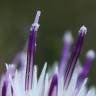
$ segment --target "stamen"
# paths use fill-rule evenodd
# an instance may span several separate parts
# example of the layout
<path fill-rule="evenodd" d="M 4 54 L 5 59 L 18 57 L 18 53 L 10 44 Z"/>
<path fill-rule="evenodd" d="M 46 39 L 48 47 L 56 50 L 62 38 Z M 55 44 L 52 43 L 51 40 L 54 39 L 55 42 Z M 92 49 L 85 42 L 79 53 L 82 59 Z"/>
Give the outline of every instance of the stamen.
<path fill-rule="evenodd" d="M 76 86 L 76 90 L 78 91 L 76 93 L 77 95 L 84 81 L 88 76 L 89 72 L 91 68 L 92 63 L 95 57 L 95 52 L 93 50 L 89 50 L 86 56 L 86 60 L 82 71 L 78 77 Z"/>
<path fill-rule="evenodd" d="M 69 62 L 67 65 L 65 74 L 64 79 L 65 79 L 64 84 L 65 89 L 67 89 L 68 86 L 73 73 L 75 66 L 81 52 L 81 51 L 85 37 L 87 30 L 85 26 L 82 26 L 79 31 L 79 36 L 75 46 L 72 52 L 70 57 Z"/>
<path fill-rule="evenodd" d="M 39 23 L 39 19 L 41 14 L 41 12 L 42 11 L 38 10 L 36 15 L 33 25 L 34 23 L 38 24 Z"/>
<path fill-rule="evenodd" d="M 39 26 L 38 21 L 39 23 L 39 19 L 41 12 L 42 11 L 37 11 L 37 12 L 33 25 L 32 23 L 31 31 L 29 35 L 28 47 L 27 54 L 27 62 L 26 71 L 25 84 L 25 90 L 28 90 L 32 88 L 32 84 L 33 74 L 33 70 L 34 62 L 36 47 L 36 41 L 37 33 Z"/>

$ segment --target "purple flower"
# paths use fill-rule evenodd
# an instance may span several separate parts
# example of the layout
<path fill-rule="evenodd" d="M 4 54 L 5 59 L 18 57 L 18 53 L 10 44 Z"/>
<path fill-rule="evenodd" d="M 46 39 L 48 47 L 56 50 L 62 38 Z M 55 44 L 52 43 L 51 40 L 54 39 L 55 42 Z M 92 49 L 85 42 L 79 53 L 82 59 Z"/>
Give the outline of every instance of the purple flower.
<path fill-rule="evenodd" d="M 80 66 L 80 62 L 79 58 L 87 32 L 87 28 L 84 26 L 83 26 L 80 28 L 77 40 L 74 45 L 73 49 L 72 50 L 73 38 L 70 32 L 66 32 L 64 36 L 64 47 L 62 52 L 62 56 L 59 65 L 58 63 L 54 64 L 53 68 L 49 71 L 46 71 L 47 67 L 47 63 L 45 63 L 39 78 L 37 80 L 37 65 L 35 65 L 35 61 L 34 61 L 36 49 L 36 42 L 37 33 L 39 26 L 39 19 L 41 12 L 42 11 L 37 11 L 37 13 L 33 24 L 30 30 L 28 41 L 28 45 L 27 52 L 23 52 L 19 53 L 13 61 L 13 64 L 6 64 L 6 71 L 4 75 L 3 75 L 1 79 L 0 92 L 0 96 L 95 96 L 96 92 L 95 93 L 95 88 L 91 88 L 89 91 L 86 87 L 86 86 L 88 79 L 88 75 L 90 71 L 92 63 L 95 57 L 95 53 L 92 49 L 87 52 L 86 57 L 85 63 L 83 67 Z M 17 70 L 17 66 L 19 63 L 20 68 L 18 69 Z"/>

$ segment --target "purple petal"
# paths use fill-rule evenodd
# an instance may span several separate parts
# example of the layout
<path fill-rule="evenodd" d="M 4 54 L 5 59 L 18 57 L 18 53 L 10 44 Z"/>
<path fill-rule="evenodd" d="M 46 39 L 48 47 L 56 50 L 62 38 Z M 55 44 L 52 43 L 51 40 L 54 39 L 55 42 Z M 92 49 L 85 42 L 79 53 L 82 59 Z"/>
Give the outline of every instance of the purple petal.
<path fill-rule="evenodd" d="M 72 34 L 69 32 L 68 32 L 64 34 L 64 46 L 61 59 L 60 64 L 60 69 L 59 67 L 60 75 L 60 76 L 64 76 L 65 69 L 69 59 L 71 48 L 73 41 Z"/>
<path fill-rule="evenodd" d="M 7 90 L 7 85 L 8 85 L 6 81 L 5 81 L 2 88 L 2 96 L 6 96 Z"/>
<path fill-rule="evenodd" d="M 33 24 L 32 25 L 31 31 L 29 35 L 28 47 L 27 54 L 27 61 L 26 72 L 25 85 L 25 90 L 27 90 L 31 88 L 32 88 L 32 84 L 33 74 L 33 70 L 34 62 L 36 47 L 36 43 L 37 31 L 39 27 L 38 20 L 39 22 L 40 12 L 41 11 L 37 11 L 36 17 Z"/>
<path fill-rule="evenodd" d="M 85 38 L 86 32 L 87 29 L 83 26 L 80 28 L 79 35 L 79 36 L 75 46 L 69 60 L 69 63 L 67 65 L 64 78 L 65 80 L 64 79 L 64 84 L 65 88 L 67 88 L 69 84 L 71 78 L 75 67 L 77 61 L 81 52 L 81 51 L 83 44 Z"/>
<path fill-rule="evenodd" d="M 53 93 L 55 86 L 57 89 L 58 85 L 58 78 L 56 74 L 55 74 L 52 79 L 51 84 L 49 90 L 48 96 L 52 96 L 52 92 Z M 56 90 L 56 92 L 57 92 L 57 91 Z"/>
<path fill-rule="evenodd" d="M 91 68 L 92 63 L 95 57 L 95 52 L 93 50 L 89 50 L 91 51 L 88 51 L 86 60 L 82 71 L 78 77 L 76 86 L 77 92 L 76 91 L 77 95 L 85 79 L 87 78 Z"/>

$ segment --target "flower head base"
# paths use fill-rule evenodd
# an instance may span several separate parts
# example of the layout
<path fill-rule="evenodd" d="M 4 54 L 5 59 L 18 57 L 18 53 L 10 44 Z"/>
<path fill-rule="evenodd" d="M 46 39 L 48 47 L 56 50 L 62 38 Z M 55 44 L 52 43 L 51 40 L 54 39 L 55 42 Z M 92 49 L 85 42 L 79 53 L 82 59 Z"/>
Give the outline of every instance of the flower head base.
<path fill-rule="evenodd" d="M 64 47 L 62 53 L 62 57 L 59 65 L 58 67 L 57 63 L 50 76 L 48 71 L 47 73 L 46 71 L 47 67 L 47 63 L 45 63 L 41 73 L 39 79 L 37 79 L 37 65 L 35 65 L 34 61 L 36 49 L 36 41 L 37 33 L 39 26 L 38 21 L 39 23 L 39 19 L 41 12 L 39 11 L 38 10 L 33 24 L 32 25 L 29 35 L 27 52 L 22 52 L 18 55 L 17 56 L 15 60 L 16 62 L 20 62 L 22 66 L 20 67 L 22 67 L 19 71 L 14 64 L 10 65 L 6 65 L 6 72 L 3 76 L 1 80 L 0 92 L 0 96 L 94 96 L 96 95 L 94 87 L 93 89 L 87 90 L 86 85 L 88 79 L 88 75 L 93 61 L 95 57 L 95 53 L 93 50 L 89 50 L 86 56 L 86 58 L 85 63 L 83 69 L 80 65 L 79 58 L 82 48 L 85 38 L 85 36 L 87 32 L 87 28 L 84 26 L 81 27 L 79 31 L 79 35 L 74 47 L 71 53 L 71 47 L 73 43 L 73 38 L 70 32 L 67 32 L 64 36 Z"/>

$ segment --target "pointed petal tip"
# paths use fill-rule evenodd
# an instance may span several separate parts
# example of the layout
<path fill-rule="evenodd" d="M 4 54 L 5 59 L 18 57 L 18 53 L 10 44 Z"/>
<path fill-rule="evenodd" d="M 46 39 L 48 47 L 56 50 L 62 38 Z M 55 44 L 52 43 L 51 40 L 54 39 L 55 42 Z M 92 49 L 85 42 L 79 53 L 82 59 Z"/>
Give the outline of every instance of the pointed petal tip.
<path fill-rule="evenodd" d="M 5 63 L 6 70 L 8 70 L 8 65 L 9 64 Z"/>
<path fill-rule="evenodd" d="M 87 27 L 83 25 L 83 26 L 80 27 L 79 33 L 81 33 L 81 32 L 86 34 L 87 32 Z"/>
<path fill-rule="evenodd" d="M 90 59 L 94 59 L 96 55 L 94 51 L 95 50 L 89 50 L 87 53 L 87 57 L 92 58 Z"/>
<path fill-rule="evenodd" d="M 72 35 L 70 31 L 66 32 L 64 35 L 64 39 L 63 40 L 68 43 L 73 43 L 73 39 Z"/>
<path fill-rule="evenodd" d="M 43 63 L 47 65 L 47 62 Z"/>

